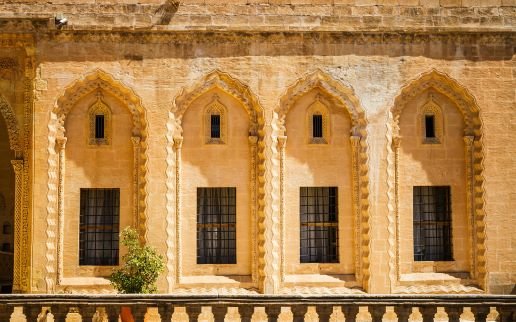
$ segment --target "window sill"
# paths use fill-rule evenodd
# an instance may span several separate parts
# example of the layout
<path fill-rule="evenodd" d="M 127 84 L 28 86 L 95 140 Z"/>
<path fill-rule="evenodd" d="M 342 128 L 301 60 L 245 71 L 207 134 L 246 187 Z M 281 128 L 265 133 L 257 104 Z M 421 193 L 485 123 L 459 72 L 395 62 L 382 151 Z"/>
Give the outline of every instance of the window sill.
<path fill-rule="evenodd" d="M 288 287 L 304 286 L 309 287 L 325 287 L 334 288 L 339 287 L 354 288 L 361 287 L 357 282 L 354 274 L 333 275 L 321 274 L 290 274 L 285 276 L 283 286 Z"/>

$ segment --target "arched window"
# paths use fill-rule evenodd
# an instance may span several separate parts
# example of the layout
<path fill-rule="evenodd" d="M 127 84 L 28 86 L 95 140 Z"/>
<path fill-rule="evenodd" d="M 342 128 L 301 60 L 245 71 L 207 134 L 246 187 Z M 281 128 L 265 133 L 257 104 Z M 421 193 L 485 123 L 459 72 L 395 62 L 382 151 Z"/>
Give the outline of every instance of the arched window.
<path fill-rule="evenodd" d="M 307 135 L 309 144 L 327 144 L 329 141 L 329 125 L 330 119 L 328 110 L 327 106 L 323 103 L 321 95 L 317 94 L 315 98 L 315 102 L 310 105 L 307 110 L 307 128 L 308 132 Z"/>
<path fill-rule="evenodd" d="M 111 129 L 111 110 L 103 100 L 101 91 L 99 90 L 97 93 L 97 99 L 95 103 L 90 107 L 88 112 L 89 130 L 89 145 L 110 145 L 112 136 Z"/>
<path fill-rule="evenodd" d="M 226 107 L 221 103 L 217 94 L 214 94 L 211 102 L 206 106 L 204 114 L 204 126 L 205 144 L 225 144 L 227 136 L 226 130 L 227 126 L 226 121 Z"/>

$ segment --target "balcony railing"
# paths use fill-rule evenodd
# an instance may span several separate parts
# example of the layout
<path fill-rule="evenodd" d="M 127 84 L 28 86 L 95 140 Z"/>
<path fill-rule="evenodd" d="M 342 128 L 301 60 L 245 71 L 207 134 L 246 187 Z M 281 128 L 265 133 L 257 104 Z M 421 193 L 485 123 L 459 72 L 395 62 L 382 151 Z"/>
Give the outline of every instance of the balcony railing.
<path fill-rule="evenodd" d="M 243 321 L 309 321 L 396 322 L 458 321 L 462 322 L 485 321 L 516 322 L 516 296 L 506 295 L 406 295 L 314 296 L 271 296 L 267 295 L 237 296 L 219 296 L 213 295 L 197 296 L 147 295 L 0 295 L 0 321 L 20 322 L 25 321 L 86 322 L 123 321 L 204 321 L 226 321 L 230 322 Z"/>

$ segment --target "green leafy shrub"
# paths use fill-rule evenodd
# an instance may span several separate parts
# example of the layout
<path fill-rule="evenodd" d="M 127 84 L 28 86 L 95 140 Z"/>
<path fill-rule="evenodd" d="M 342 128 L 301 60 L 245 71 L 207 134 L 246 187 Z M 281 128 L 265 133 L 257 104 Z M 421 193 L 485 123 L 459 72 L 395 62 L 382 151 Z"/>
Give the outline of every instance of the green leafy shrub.
<path fill-rule="evenodd" d="M 138 237 L 138 233 L 134 228 L 126 227 L 121 234 L 122 245 L 128 247 L 128 252 L 122 258 L 124 265 L 118 269 L 114 269 L 109 279 L 114 288 L 120 293 L 140 293 L 147 294 L 157 292 L 156 281 L 160 274 L 164 269 L 164 259 L 155 249 L 149 246 L 142 246 L 139 241 Z"/>

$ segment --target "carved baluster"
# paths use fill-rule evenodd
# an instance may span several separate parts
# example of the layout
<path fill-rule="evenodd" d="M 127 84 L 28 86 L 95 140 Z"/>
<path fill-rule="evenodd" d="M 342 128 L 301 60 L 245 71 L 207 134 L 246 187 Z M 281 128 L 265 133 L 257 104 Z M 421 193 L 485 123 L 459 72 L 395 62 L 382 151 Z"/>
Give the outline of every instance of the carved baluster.
<path fill-rule="evenodd" d="M 398 322 L 407 322 L 409 321 L 409 317 L 411 312 L 411 308 L 403 305 L 399 305 L 394 308 L 394 310 L 398 318 Z"/>
<path fill-rule="evenodd" d="M 294 315 L 293 315 L 291 307 L 281 307 L 280 310 L 280 312 L 278 316 L 278 321 L 281 322 L 292 322 L 294 319 Z"/>
<path fill-rule="evenodd" d="M 96 312 L 96 307 L 91 305 L 85 305 L 79 307 L 79 311 L 81 316 L 82 322 L 92 322 L 94 316 Z"/>
<path fill-rule="evenodd" d="M 20 321 L 25 321 L 25 318 L 27 318 L 26 321 L 32 321 L 36 321 L 37 314 L 32 320 L 30 320 L 30 316 L 31 317 L 29 313 L 31 309 L 31 307 L 25 307 L 17 306 L 12 308 L 12 312 L 8 317 L 7 319 L 1 321 L 11 321 L 15 322 Z"/>
<path fill-rule="evenodd" d="M 410 315 L 409 316 L 409 322 L 422 322 L 423 320 L 423 316 L 419 307 L 412 307 L 412 311 Z"/>
<path fill-rule="evenodd" d="M 40 307 L 39 305 L 35 306 L 30 305 L 32 306 L 28 306 L 23 309 L 27 322 L 33 322 L 38 321 L 38 318 L 43 315 L 46 315 L 48 309 Z M 17 320 L 15 319 L 15 321 L 19 321 Z"/>
<path fill-rule="evenodd" d="M 333 306 L 332 308 L 332 312 L 329 318 L 329 321 L 332 322 L 345 322 L 346 318 L 342 310 L 342 307 L 340 306 Z"/>
<path fill-rule="evenodd" d="M 304 316 L 304 321 L 311 322 L 319 322 L 319 316 L 316 310 L 316 306 L 309 306 L 308 305 L 307 310 Z"/>
<path fill-rule="evenodd" d="M 489 313 L 489 307 L 483 306 L 475 306 L 471 308 L 471 310 L 475 317 L 475 321 L 486 321 L 487 317 L 487 316 Z"/>
<path fill-rule="evenodd" d="M 254 307 L 254 310 L 251 319 L 252 322 L 268 322 L 269 319 L 265 309 L 265 307 Z"/>
<path fill-rule="evenodd" d="M 304 305 L 294 305 L 296 306 L 292 306 L 293 320 L 295 322 L 303 322 L 305 318 L 305 315 L 307 311 L 307 307 Z"/>
<path fill-rule="evenodd" d="M 265 309 L 268 319 L 268 321 L 277 321 L 279 320 L 279 316 L 281 309 L 281 307 L 277 306 L 266 306 Z"/>
<path fill-rule="evenodd" d="M 385 312 L 382 317 L 380 321 L 385 322 L 398 322 L 398 317 L 395 311 L 393 306 L 386 306 L 385 308 Z"/>
<path fill-rule="evenodd" d="M 213 312 L 215 322 L 224 322 L 225 320 L 226 315 L 227 311 L 227 307 L 223 306 L 212 306 L 212 314 Z"/>
<path fill-rule="evenodd" d="M 227 312 L 224 318 L 224 321 L 227 322 L 240 322 L 241 318 L 238 307 L 227 307 Z"/>
<path fill-rule="evenodd" d="M 180 308 L 181 310 L 185 309 L 187 313 L 189 321 L 192 322 L 197 322 L 198 320 L 199 315 L 201 312 L 201 307 L 196 305 L 188 305 L 186 308 L 182 307 L 175 307 L 173 317 L 184 315 L 180 313 Z"/>
<path fill-rule="evenodd" d="M 371 306 L 370 304 L 369 308 L 369 312 L 371 315 L 371 317 L 372 321 L 376 322 L 377 321 L 382 321 L 382 319 L 385 313 L 386 313 L 386 309 L 385 306 L 381 305 L 377 305 Z"/>
<path fill-rule="evenodd" d="M 356 316 L 356 322 L 370 322 L 372 321 L 372 317 L 370 312 L 369 311 L 367 306 L 359 306 L 359 308 L 358 312 Z"/>
<path fill-rule="evenodd" d="M 135 322 L 144 322 L 145 320 L 145 315 L 147 312 L 147 307 L 145 306 L 139 305 L 135 305 L 131 307 L 131 312 Z"/>
<path fill-rule="evenodd" d="M 9 321 L 11 315 L 13 311 L 13 306 L 7 304 L 4 304 L 0 305 L 0 321 Z"/>
<path fill-rule="evenodd" d="M 358 313 L 358 306 L 354 305 L 348 305 L 344 306 L 343 310 L 346 317 L 346 321 L 349 322 L 354 322 L 356 321 L 356 317 Z"/>
<path fill-rule="evenodd" d="M 437 309 L 435 306 L 428 306 L 424 307 L 421 307 L 420 310 L 421 313 L 423 318 L 423 322 L 432 322 L 434 321 L 434 317 L 436 313 Z"/>
<path fill-rule="evenodd" d="M 59 305 L 57 306 L 53 306 L 50 311 L 54 318 L 54 322 L 65 322 L 68 312 L 68 307 Z"/>
<path fill-rule="evenodd" d="M 106 312 L 108 319 L 109 322 L 118 322 L 120 314 L 120 310 L 121 308 L 117 306 L 110 306 L 106 308 Z"/>
<path fill-rule="evenodd" d="M 163 322 L 171 322 L 172 314 L 173 309 L 171 305 L 167 304 L 160 304 L 158 307 L 158 311 L 160 316 L 160 320 Z"/>
<path fill-rule="evenodd" d="M 240 314 L 240 320 L 243 322 L 250 322 L 254 312 L 254 308 L 255 307 L 246 305 L 247 306 L 240 306 L 238 307 L 238 311 Z"/>
<path fill-rule="evenodd" d="M 183 322 L 187 321 L 191 321 L 187 312 L 187 311 L 186 307 L 174 307 L 171 319 L 173 321 L 179 321 Z M 197 321 L 197 315 L 195 315 L 195 321 Z M 168 322 L 171 320 L 169 319 L 167 322 Z"/>
<path fill-rule="evenodd" d="M 324 322 L 330 321 L 330 317 L 332 314 L 334 310 L 333 311 L 333 306 L 327 305 L 318 305 L 316 308 L 317 313 L 319 321 Z"/>
<path fill-rule="evenodd" d="M 486 318 L 486 322 L 497 322 L 501 320 L 500 314 L 499 313 L 496 309 L 496 307 L 490 307 L 490 309 L 489 313 Z"/>
<path fill-rule="evenodd" d="M 515 307 L 499 307 L 497 308 L 499 315 L 499 322 L 511 322 L 516 321 L 516 312 L 514 308 Z"/>
<path fill-rule="evenodd" d="M 449 307 L 445 307 L 446 312 L 448 317 L 448 321 L 451 322 L 459 322 L 459 318 L 462 322 L 461 315 L 461 311 L 460 307 L 454 306 L 447 306 Z M 464 320 L 464 322 L 468 321 L 469 320 Z"/>

